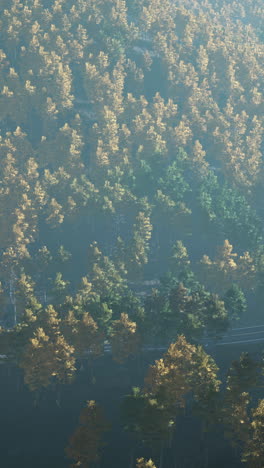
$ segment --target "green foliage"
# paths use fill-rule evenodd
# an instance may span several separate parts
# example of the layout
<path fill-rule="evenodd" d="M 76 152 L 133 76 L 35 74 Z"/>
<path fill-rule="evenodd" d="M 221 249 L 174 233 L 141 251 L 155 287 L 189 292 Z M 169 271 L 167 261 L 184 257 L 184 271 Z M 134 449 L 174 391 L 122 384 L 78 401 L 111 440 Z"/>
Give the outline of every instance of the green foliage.
<path fill-rule="evenodd" d="M 161 444 L 163 440 L 168 439 L 173 428 L 174 423 L 171 417 L 170 410 L 163 404 L 157 401 L 157 400 L 153 395 L 142 392 L 139 388 L 133 388 L 133 393 L 125 397 L 122 402 L 121 411 L 122 418 L 124 422 L 126 430 L 132 433 L 140 440 L 146 444 L 152 446 Z"/>
<path fill-rule="evenodd" d="M 72 256 L 70 252 L 65 249 L 64 246 L 61 245 L 58 250 L 58 254 L 59 258 L 63 263 L 69 261 L 71 257 Z"/>
<path fill-rule="evenodd" d="M 227 238 L 241 249 L 245 248 L 254 250 L 262 239 L 261 222 L 255 211 L 249 204 L 244 196 L 239 193 L 237 189 L 229 187 L 226 182 L 224 184 L 220 183 L 215 175 L 211 174 L 202 184 L 198 195 L 201 208 L 208 218 L 209 221 L 213 224 L 215 231 L 223 237 Z"/>
<path fill-rule="evenodd" d="M 175 160 L 166 170 L 164 177 L 159 179 L 158 185 L 165 194 L 169 196 L 172 200 L 176 202 L 181 201 L 184 199 L 185 192 L 190 191 L 190 186 L 185 180 L 183 176 L 183 169 L 181 169 Z"/>
<path fill-rule="evenodd" d="M 183 275 L 184 283 L 172 276 L 167 277 L 160 290 L 153 290 L 152 294 L 146 298 L 145 305 L 145 320 L 148 327 L 151 327 L 150 335 L 162 337 L 163 339 L 170 340 L 175 339 L 178 335 L 183 334 L 190 339 L 199 339 L 206 333 L 215 338 L 220 337 L 227 329 L 229 325 L 229 321 L 226 308 L 223 301 L 221 301 L 217 295 L 211 294 L 200 284 L 195 280 L 193 275 L 187 273 L 187 275 Z"/>
<path fill-rule="evenodd" d="M 238 285 L 234 284 L 227 290 L 225 294 L 223 299 L 225 304 L 225 307 L 232 320 L 237 320 L 242 317 L 246 313 L 247 307 L 247 302 L 244 294 L 242 290 Z"/>
<path fill-rule="evenodd" d="M 177 276 L 185 274 L 190 271 L 190 261 L 189 259 L 187 250 L 182 241 L 176 241 L 172 248 L 172 251 L 170 259 L 170 269 L 172 273 L 173 274 Z"/>
<path fill-rule="evenodd" d="M 262 459 L 262 447 L 261 442 L 258 437 L 256 432 L 256 440 L 254 434 L 255 427 L 254 418 L 258 412 L 258 407 L 256 410 L 252 409 L 251 414 L 249 410 L 252 403 L 254 392 L 257 388 L 263 386 L 263 364 L 260 359 L 255 359 L 249 353 L 245 352 L 241 354 L 239 360 L 233 362 L 228 372 L 220 413 L 221 419 L 225 426 L 225 434 L 230 439 L 233 446 L 238 446 L 242 451 L 242 461 L 251 460 L 253 466 L 261 467 Z M 261 428 L 261 419 L 260 421 L 260 430 Z M 255 438 L 256 444 L 254 442 Z"/>

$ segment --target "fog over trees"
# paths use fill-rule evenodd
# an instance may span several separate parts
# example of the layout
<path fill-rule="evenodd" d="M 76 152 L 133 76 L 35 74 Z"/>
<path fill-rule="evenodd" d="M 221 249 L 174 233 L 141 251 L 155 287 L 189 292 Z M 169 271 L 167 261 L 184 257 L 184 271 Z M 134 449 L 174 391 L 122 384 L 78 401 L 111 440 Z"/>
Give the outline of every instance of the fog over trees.
<path fill-rule="evenodd" d="M 1 462 L 4 467 L 159 468 L 264 468 L 264 320 L 263 316 L 264 284 L 264 139 L 264 0 L 17 0 L 0 0 L 0 355 L 2 386 Z"/>

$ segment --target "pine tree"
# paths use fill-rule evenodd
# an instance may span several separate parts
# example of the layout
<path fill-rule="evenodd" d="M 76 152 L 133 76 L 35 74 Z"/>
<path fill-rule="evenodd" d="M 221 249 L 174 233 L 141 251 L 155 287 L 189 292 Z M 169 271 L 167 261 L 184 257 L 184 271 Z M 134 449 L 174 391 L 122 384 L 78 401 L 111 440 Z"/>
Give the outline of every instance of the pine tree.
<path fill-rule="evenodd" d="M 66 453 L 69 458 L 74 460 L 75 462 L 72 466 L 76 467 L 81 466 L 84 468 L 88 468 L 92 466 L 92 464 L 100 460 L 100 451 L 104 444 L 102 439 L 104 433 L 110 429 L 110 427 L 106 419 L 100 406 L 95 401 L 91 400 L 87 402 L 87 406 L 81 411 L 80 418 L 80 424 L 75 431 L 69 440 L 69 444 L 66 449 Z"/>

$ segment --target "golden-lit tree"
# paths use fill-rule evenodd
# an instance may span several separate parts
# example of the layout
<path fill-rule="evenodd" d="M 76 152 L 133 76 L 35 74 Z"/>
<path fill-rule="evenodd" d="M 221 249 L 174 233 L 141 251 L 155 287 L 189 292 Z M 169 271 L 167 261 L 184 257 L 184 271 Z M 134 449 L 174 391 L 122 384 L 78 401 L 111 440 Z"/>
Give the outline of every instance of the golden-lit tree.
<path fill-rule="evenodd" d="M 257 407 L 252 410 L 252 419 L 250 425 L 250 434 L 244 448 L 243 456 L 242 460 L 247 463 L 250 468 L 262 468 L 264 461 L 264 400 L 260 400 Z"/>
<path fill-rule="evenodd" d="M 112 349 L 113 359 L 120 363 L 124 362 L 129 356 L 139 352 L 140 348 L 141 340 L 137 330 L 137 324 L 129 319 L 128 314 L 121 313 L 120 319 L 112 321 L 112 328 L 110 337 L 110 341 Z"/>
<path fill-rule="evenodd" d="M 76 429 L 69 441 L 69 443 L 66 449 L 66 453 L 69 458 L 74 460 L 76 462 L 71 466 L 76 467 L 80 466 L 84 468 L 90 468 L 92 465 L 100 460 L 100 451 L 104 445 L 103 438 L 103 434 L 110 429 L 109 423 L 108 423 L 100 406 L 95 401 L 89 400 L 85 408 L 83 408 L 80 414 L 80 425 Z"/>
<path fill-rule="evenodd" d="M 184 336 L 180 336 L 175 343 L 171 344 L 167 352 L 162 359 L 156 361 L 155 365 L 150 366 L 145 382 L 146 388 L 161 399 L 172 408 L 185 408 L 185 396 L 192 390 L 195 399 L 202 404 L 210 403 L 210 397 L 218 392 L 220 383 L 217 379 L 217 373 L 218 369 L 213 360 L 203 351 L 201 347 L 197 347 L 187 342 Z"/>
<path fill-rule="evenodd" d="M 69 345 L 60 331 L 60 320 L 56 312 L 52 306 L 48 306 L 39 319 L 41 326 L 36 329 L 33 337 L 29 339 L 20 358 L 19 363 L 20 367 L 24 370 L 24 380 L 31 390 L 35 390 L 42 387 L 46 387 L 51 384 L 53 380 L 64 383 L 71 381 L 75 371 L 74 347 Z"/>
<path fill-rule="evenodd" d="M 227 290 L 231 283 L 237 283 L 246 289 L 251 289 L 254 285 L 256 270 L 253 259 L 248 252 L 244 252 L 244 254 L 240 256 L 236 253 L 233 252 L 233 247 L 228 240 L 225 240 L 223 246 L 219 246 L 215 260 L 212 260 L 205 254 L 200 261 L 199 272 L 204 283 L 211 287 L 214 290 L 221 293 Z"/>
<path fill-rule="evenodd" d="M 148 461 L 143 458 L 139 458 L 137 459 L 137 463 L 136 467 L 139 468 L 156 468 L 156 466 L 152 460 L 150 458 Z"/>

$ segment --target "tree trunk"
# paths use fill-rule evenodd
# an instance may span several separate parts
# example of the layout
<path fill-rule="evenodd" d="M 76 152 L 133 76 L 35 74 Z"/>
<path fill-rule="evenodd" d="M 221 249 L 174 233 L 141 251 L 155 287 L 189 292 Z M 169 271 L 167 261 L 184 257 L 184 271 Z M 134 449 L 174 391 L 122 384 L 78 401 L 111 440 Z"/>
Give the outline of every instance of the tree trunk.
<path fill-rule="evenodd" d="M 47 292 L 45 287 L 44 292 L 44 297 L 43 298 L 44 302 L 44 306 L 48 305 L 47 304 Z"/>
<path fill-rule="evenodd" d="M 204 461 L 204 468 L 208 468 L 209 464 L 209 452 L 207 444 L 205 444 L 205 448 Z"/>
<path fill-rule="evenodd" d="M 34 395 L 33 406 L 35 407 L 39 406 L 40 400 L 40 393 L 37 389 L 34 393 Z"/>
<path fill-rule="evenodd" d="M 201 431 L 200 450 L 201 464 L 202 468 L 208 468 L 209 464 L 209 452 L 207 442 L 207 429 L 206 424 L 202 423 Z"/>
<path fill-rule="evenodd" d="M 17 322 L 17 314 L 16 301 L 14 293 L 14 281 L 11 276 L 9 283 L 9 291 L 10 303 L 12 304 L 13 308 L 13 326 L 16 326 Z M 12 276 L 12 273 L 11 274 Z"/>
<path fill-rule="evenodd" d="M 57 389 L 56 404 L 60 409 L 61 407 L 61 393 L 59 389 Z"/>
<path fill-rule="evenodd" d="M 134 449 L 131 449 L 130 456 L 130 461 L 129 468 L 134 468 Z"/>
<path fill-rule="evenodd" d="M 159 468 L 163 468 L 164 454 L 164 444 L 163 442 L 161 448 L 160 452 L 159 467 Z"/>
<path fill-rule="evenodd" d="M 18 393 L 19 393 L 21 386 L 21 382 L 20 375 L 17 375 L 16 382 L 16 389 Z"/>

